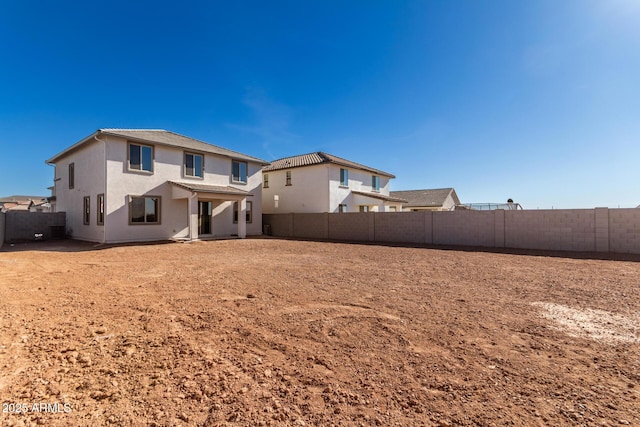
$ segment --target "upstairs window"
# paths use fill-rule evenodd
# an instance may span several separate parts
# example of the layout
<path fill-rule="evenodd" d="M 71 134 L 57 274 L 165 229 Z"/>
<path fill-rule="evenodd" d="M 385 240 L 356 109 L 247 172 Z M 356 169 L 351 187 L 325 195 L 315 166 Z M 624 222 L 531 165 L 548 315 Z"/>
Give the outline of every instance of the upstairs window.
<path fill-rule="evenodd" d="M 291 180 L 292 182 L 292 172 L 290 171 L 286 171 L 286 186 L 290 186 L 292 185 Z"/>
<path fill-rule="evenodd" d="M 75 167 L 74 163 L 70 163 L 68 167 L 68 179 L 69 189 L 73 189 L 74 187 L 75 179 L 75 175 L 74 171 Z"/>
<path fill-rule="evenodd" d="M 237 161 L 235 159 L 232 163 L 232 182 L 243 183 L 247 182 L 247 162 Z"/>
<path fill-rule="evenodd" d="M 348 187 L 348 170 L 346 169 L 342 169 L 341 167 L 340 172 L 340 186 Z"/>
<path fill-rule="evenodd" d="M 203 156 L 198 154 L 185 153 L 184 166 L 184 174 L 188 177 L 192 177 L 203 178 Z"/>
<path fill-rule="evenodd" d="M 375 191 L 379 191 L 380 189 L 380 181 L 379 176 L 372 176 L 372 190 Z"/>
<path fill-rule="evenodd" d="M 151 146 L 129 143 L 129 169 L 134 170 L 148 172 L 153 172 L 153 147 Z"/>
<path fill-rule="evenodd" d="M 269 175 L 267 174 L 263 174 L 263 188 L 269 188 Z"/>

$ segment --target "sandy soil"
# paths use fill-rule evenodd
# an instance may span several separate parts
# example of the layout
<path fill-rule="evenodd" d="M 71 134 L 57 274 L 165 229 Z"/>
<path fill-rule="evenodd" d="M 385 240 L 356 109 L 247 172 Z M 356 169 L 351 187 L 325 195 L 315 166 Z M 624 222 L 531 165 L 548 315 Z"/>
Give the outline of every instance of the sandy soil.
<path fill-rule="evenodd" d="M 415 248 L 260 239 L 109 247 L 53 242 L 5 247 L 0 253 L 0 425 L 66 425 L 246 426 L 333 425 L 432 426 L 577 425 L 600 426 L 640 425 L 640 262 L 601 260 Z"/>

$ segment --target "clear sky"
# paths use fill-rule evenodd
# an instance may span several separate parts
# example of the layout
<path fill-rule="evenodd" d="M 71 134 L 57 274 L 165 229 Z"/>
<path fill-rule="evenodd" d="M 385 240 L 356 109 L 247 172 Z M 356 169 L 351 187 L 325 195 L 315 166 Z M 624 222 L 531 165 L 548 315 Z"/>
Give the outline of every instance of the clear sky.
<path fill-rule="evenodd" d="M 43 161 L 102 127 L 166 129 L 268 160 L 321 150 L 395 174 L 391 190 L 454 187 L 463 202 L 503 202 L 510 197 L 527 208 L 635 207 L 640 204 L 640 0 L 457 0 L 187 1 L 179 2 L 115 0 L 69 1 L 0 0 L 0 197 L 14 194 L 47 195 L 54 170 Z"/>

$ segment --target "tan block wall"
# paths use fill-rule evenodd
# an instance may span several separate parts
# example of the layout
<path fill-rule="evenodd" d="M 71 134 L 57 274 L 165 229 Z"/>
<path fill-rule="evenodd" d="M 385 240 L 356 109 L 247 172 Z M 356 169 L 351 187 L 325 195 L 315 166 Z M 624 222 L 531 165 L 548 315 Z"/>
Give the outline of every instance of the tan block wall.
<path fill-rule="evenodd" d="M 578 209 L 574 210 L 547 210 L 525 211 L 505 211 L 505 247 L 516 248 L 573 251 L 583 251 L 590 252 L 595 251 L 595 213 L 593 209 Z"/>
<path fill-rule="evenodd" d="M 434 212 L 428 211 L 406 212 L 306 214 L 280 214 L 264 215 L 264 224 L 271 224 L 273 236 L 358 241 L 451 245 L 588 252 L 640 253 L 640 209 L 617 209 L 598 208 L 594 209 L 518 211 L 468 211 Z"/>
<path fill-rule="evenodd" d="M 328 239 L 329 234 L 328 231 L 328 213 L 301 213 L 293 215 L 293 236 L 301 238 L 316 239 Z"/>
<path fill-rule="evenodd" d="M 293 233 L 293 214 L 263 214 L 263 224 L 270 226 L 271 230 L 271 235 L 279 237 L 295 237 Z"/>
<path fill-rule="evenodd" d="M 472 246 L 495 247 L 494 215 L 495 211 L 452 211 L 450 212 L 433 212 L 433 244 L 440 245 L 453 245 Z"/>
<path fill-rule="evenodd" d="M 328 216 L 328 229 L 329 239 L 334 240 L 363 241 L 370 241 L 369 225 L 370 217 L 377 214 L 371 213 L 334 213 L 329 215 Z"/>
<path fill-rule="evenodd" d="M 609 243 L 611 252 L 624 253 L 640 253 L 640 209 L 636 208 L 630 209 L 615 209 L 609 210 Z"/>
<path fill-rule="evenodd" d="M 5 213 L 1 213 L 0 211 L 0 248 L 3 246 L 5 234 Z"/>
<path fill-rule="evenodd" d="M 382 215 L 374 215 L 374 235 L 375 241 L 382 242 L 426 243 L 425 236 L 425 216 L 423 212 L 396 212 L 398 213 L 389 212 Z"/>

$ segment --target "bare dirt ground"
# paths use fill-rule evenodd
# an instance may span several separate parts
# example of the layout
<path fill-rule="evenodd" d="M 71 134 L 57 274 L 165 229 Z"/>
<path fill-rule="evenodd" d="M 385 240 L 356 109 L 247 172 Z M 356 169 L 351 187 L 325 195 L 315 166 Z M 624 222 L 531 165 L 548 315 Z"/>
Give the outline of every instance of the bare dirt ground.
<path fill-rule="evenodd" d="M 88 244 L 52 242 L 5 247 L 0 253 L 0 424 L 5 425 L 67 425 L 246 426 L 286 425 L 479 426 L 640 425 L 640 262 L 600 260 L 415 248 L 260 239 L 95 248 Z"/>

